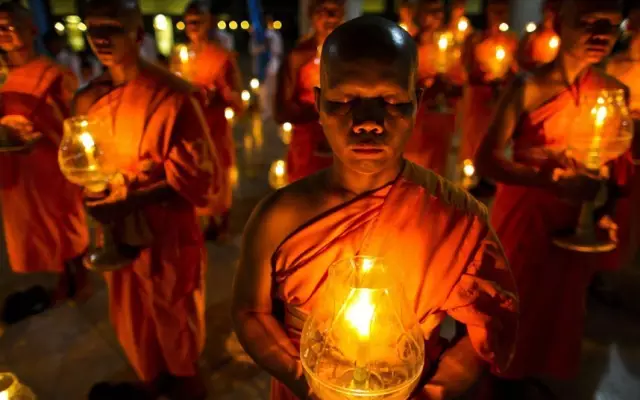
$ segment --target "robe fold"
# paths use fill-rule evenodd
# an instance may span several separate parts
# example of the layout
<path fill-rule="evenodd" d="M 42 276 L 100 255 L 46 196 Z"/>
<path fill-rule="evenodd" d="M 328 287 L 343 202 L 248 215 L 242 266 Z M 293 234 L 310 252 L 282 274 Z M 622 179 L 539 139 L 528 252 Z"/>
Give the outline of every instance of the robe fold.
<path fill-rule="evenodd" d="M 80 188 L 72 184 L 63 176 L 58 164 L 58 149 L 63 133 L 63 119 L 69 116 L 70 92 L 76 81 L 71 73 L 46 58 L 38 58 L 21 67 L 12 70 L 0 90 L 0 116 L 21 115 L 33 124 L 33 131 L 43 133 L 43 138 L 27 153 L 0 153 L 0 197 L 6 241 L 10 263 L 13 271 L 22 273 L 42 271 L 63 272 L 65 262 L 79 256 L 87 249 L 89 238 Z"/>
<path fill-rule="evenodd" d="M 287 173 L 289 182 L 293 182 L 330 166 L 333 160 L 329 146 L 319 121 L 312 121 L 298 122 L 292 119 L 293 129 L 287 157 Z M 293 102 L 304 107 L 315 107 L 315 99 L 314 88 L 320 84 L 320 70 L 319 57 L 312 57 L 300 67 L 296 75 L 287 78 L 295 85 Z M 299 46 L 309 46 L 308 42 L 304 41 Z M 288 106 L 276 105 L 278 107 L 285 108 Z M 282 67 L 288 69 L 286 64 Z"/>
<path fill-rule="evenodd" d="M 581 205 L 561 199 L 546 189 L 512 185 L 499 184 L 492 210 L 491 221 L 502 244 L 514 274 L 520 297 L 520 326 L 516 350 L 511 367 L 498 375 L 512 379 L 531 377 L 542 377 L 558 379 L 570 379 L 578 372 L 587 288 L 594 273 L 611 262 L 612 253 L 590 254 L 567 251 L 551 243 L 555 235 L 571 232 L 576 227 Z M 565 147 L 578 113 L 579 91 L 604 88 L 604 81 L 594 71 L 589 71 L 575 84 L 536 109 L 522 116 L 513 139 L 514 160 L 522 164 L 545 168 L 561 167 L 557 160 L 531 155 L 543 148 L 557 149 Z M 626 155 L 615 162 L 613 174 L 621 185 L 629 176 L 629 163 Z"/>
<path fill-rule="evenodd" d="M 315 218 L 298 228 L 279 245 L 272 258 L 273 290 L 275 300 L 284 304 L 285 314 L 282 326 L 297 347 L 305 315 L 309 314 L 326 279 L 329 266 L 337 261 L 357 255 L 380 256 L 394 269 L 423 329 L 428 354 L 435 354 L 429 350 L 438 337 L 440 324 L 447 314 L 466 324 L 475 350 L 496 369 L 504 369 L 509 363 L 517 329 L 517 303 L 514 283 L 505 257 L 487 221 L 487 212 L 483 205 L 432 172 L 406 161 L 405 169 L 396 181 L 377 190 L 362 195 Z M 285 386 L 274 380 L 272 384 L 272 399 L 296 399 Z M 437 361 L 437 355 L 425 361 L 427 366 Z"/>
<path fill-rule="evenodd" d="M 196 55 L 190 68 L 189 81 L 205 91 L 207 100 L 204 107 L 204 112 L 210 135 L 220 160 L 221 166 L 224 172 L 222 176 L 222 191 L 219 197 L 224 201 L 217 205 L 212 204 L 208 208 L 199 210 L 204 215 L 217 216 L 229 211 L 232 204 L 232 184 L 231 179 L 232 171 L 236 163 L 236 152 L 232 126 L 225 117 L 225 108 L 232 107 L 236 113 L 240 112 L 236 104 L 227 97 L 232 97 L 232 93 L 222 93 L 221 90 L 230 88 L 239 92 L 239 72 L 233 54 L 216 45 L 206 44 Z"/>
<path fill-rule="evenodd" d="M 216 194 L 220 191 L 222 174 L 199 102 L 192 95 L 191 88 L 184 82 L 156 66 L 145 64 L 138 77 L 101 97 L 90 107 L 89 116 L 111 121 L 118 150 L 114 163 L 127 178 L 132 188 L 143 187 L 158 181 L 166 181 L 180 196 L 163 202 L 145 206 L 139 212 L 148 226 L 152 239 L 131 266 L 104 275 L 108 284 L 111 319 L 118 338 L 131 364 L 141 380 L 151 381 L 164 371 L 176 376 L 193 376 L 196 372 L 196 362 L 204 344 L 204 279 L 206 258 L 203 240 L 196 216 L 196 207 L 204 207 L 215 202 Z"/>

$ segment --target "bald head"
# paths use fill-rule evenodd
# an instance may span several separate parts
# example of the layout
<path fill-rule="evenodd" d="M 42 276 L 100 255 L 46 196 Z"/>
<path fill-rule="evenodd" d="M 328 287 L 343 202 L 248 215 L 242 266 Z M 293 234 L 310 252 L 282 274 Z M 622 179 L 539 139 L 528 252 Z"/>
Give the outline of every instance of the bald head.
<path fill-rule="evenodd" d="M 321 75 L 323 81 L 332 74 L 337 64 L 358 64 L 367 65 L 382 64 L 389 65 L 393 64 L 401 68 L 403 73 L 414 76 L 417 65 L 417 51 L 415 43 L 409 34 L 395 23 L 383 18 L 374 16 L 364 16 L 349 21 L 336 28 L 327 38 L 322 49 L 321 64 Z"/>
<path fill-rule="evenodd" d="M 139 4 L 137 0 L 85 0 L 85 18 L 103 18 L 114 19 L 121 22 L 126 29 L 130 31 L 135 31 L 143 26 L 142 15 Z"/>
<path fill-rule="evenodd" d="M 209 8 L 204 2 L 195 0 L 197 1 L 191 1 L 185 8 L 184 14 L 196 14 L 205 15 L 209 14 Z"/>

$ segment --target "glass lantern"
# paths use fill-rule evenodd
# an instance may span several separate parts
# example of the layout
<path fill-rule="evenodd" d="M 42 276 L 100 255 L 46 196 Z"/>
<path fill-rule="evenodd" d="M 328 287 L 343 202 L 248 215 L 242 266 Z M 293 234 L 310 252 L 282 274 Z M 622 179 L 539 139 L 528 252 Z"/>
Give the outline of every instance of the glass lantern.
<path fill-rule="evenodd" d="M 399 284 L 393 277 L 383 259 L 371 257 L 356 257 L 338 262 L 330 267 L 324 291 L 314 306 L 304 326 L 301 338 L 301 361 L 306 378 L 315 395 L 321 400 L 371 399 L 382 400 L 406 400 L 417 386 L 422 373 L 425 357 L 423 335 L 412 308 L 406 300 Z"/>
<path fill-rule="evenodd" d="M 95 119 L 85 116 L 79 116 L 64 120 L 64 135 L 59 148 L 58 159 L 60 168 L 65 177 L 71 182 L 84 188 L 88 196 L 98 199 L 105 196 L 109 188 L 109 183 L 117 176 L 118 171 L 115 163 L 118 159 L 117 146 L 114 141 L 110 124 L 105 120 Z M 113 235 L 113 225 L 103 226 L 103 247 L 87 254 L 84 261 L 86 267 L 100 271 L 107 271 L 119 269 L 128 265 L 133 261 L 134 255 L 125 255 L 117 244 Z"/>
<path fill-rule="evenodd" d="M 11 373 L 0 373 L 0 400 L 36 400 L 36 397 L 32 391 L 27 387 L 21 384 L 17 377 Z"/>
<path fill-rule="evenodd" d="M 268 178 L 271 188 L 276 189 L 276 190 L 284 187 L 288 184 L 287 167 L 285 160 L 275 160 L 271 165 Z"/>
<path fill-rule="evenodd" d="M 195 57 L 194 51 L 190 50 L 188 46 L 184 44 L 180 44 L 175 46 L 172 52 L 170 60 L 169 67 L 170 71 L 176 75 L 182 77 L 183 79 L 190 80 L 192 76 L 190 67 L 193 65 L 193 61 Z"/>
<path fill-rule="evenodd" d="M 631 147 L 633 136 L 633 123 L 625 99 L 625 94 L 623 90 L 604 90 L 590 93 L 581 97 L 578 117 L 572 125 L 572 132 L 569 136 L 566 150 L 568 156 L 584 167 L 594 175 L 599 175 L 602 167 L 611 161 L 619 157 Z M 568 237 L 557 238 L 553 241 L 559 247 L 575 251 L 592 253 L 612 251 L 617 246 L 613 241 L 597 237 L 595 228 L 594 211 L 597 203 L 603 203 L 607 194 L 602 192 L 595 201 L 583 203 L 577 228 L 574 234 Z"/>

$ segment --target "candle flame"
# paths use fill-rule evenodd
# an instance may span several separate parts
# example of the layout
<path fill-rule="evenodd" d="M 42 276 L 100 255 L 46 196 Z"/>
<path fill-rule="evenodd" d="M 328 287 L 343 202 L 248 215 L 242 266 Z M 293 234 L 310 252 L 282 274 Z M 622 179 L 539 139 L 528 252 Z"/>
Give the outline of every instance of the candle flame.
<path fill-rule="evenodd" d="M 179 57 L 181 62 L 183 63 L 187 63 L 189 60 L 189 51 L 187 47 L 185 46 L 181 46 L 179 50 Z"/>
<path fill-rule="evenodd" d="M 275 163 L 274 167 L 274 171 L 275 175 L 279 177 L 283 177 L 285 175 L 286 167 L 285 161 L 281 160 L 277 160 Z"/>
<path fill-rule="evenodd" d="M 373 320 L 376 307 L 373 303 L 370 289 L 353 289 L 349 297 L 354 299 L 348 301 L 349 303 L 345 312 L 345 317 L 349 324 L 353 327 L 357 334 L 362 339 L 369 339 L 371 332 L 371 324 Z"/>
<path fill-rule="evenodd" d="M 556 49 L 559 47 L 560 41 L 558 36 L 553 36 L 549 41 L 549 47 L 552 49 Z"/>
<path fill-rule="evenodd" d="M 531 22 L 529 23 L 528 23 L 526 27 L 526 31 L 529 33 L 536 31 L 537 27 L 537 25 L 535 23 Z"/>
<path fill-rule="evenodd" d="M 465 159 L 463 163 L 463 172 L 466 177 L 470 177 L 474 175 L 475 171 L 475 168 L 472 161 L 468 159 Z"/>
<path fill-rule="evenodd" d="M 259 80 L 255 78 L 253 78 L 250 82 L 250 86 L 253 90 L 257 90 L 259 88 L 260 84 Z"/>
<path fill-rule="evenodd" d="M 447 35 L 441 35 L 438 41 L 438 46 L 441 51 L 446 51 L 448 47 L 448 40 L 446 36 Z"/>
<path fill-rule="evenodd" d="M 595 121 L 596 127 L 600 128 L 603 126 L 607 116 L 608 112 L 607 107 L 603 105 L 601 105 L 596 107 L 596 109 L 594 109 L 595 117 Z"/>
<path fill-rule="evenodd" d="M 231 120 L 234 118 L 235 114 L 234 110 L 232 108 L 228 107 L 225 110 L 225 117 L 227 120 Z"/>
<path fill-rule="evenodd" d="M 508 24 L 503 22 L 499 26 L 499 30 L 502 32 L 507 32 L 509 30 L 509 26 Z"/>
<path fill-rule="evenodd" d="M 249 91 L 245 90 L 241 92 L 241 97 L 244 102 L 246 102 L 250 101 L 251 97 Z"/>
<path fill-rule="evenodd" d="M 284 122 L 286 123 L 283 123 L 282 127 L 285 132 L 291 132 L 292 130 L 292 124 L 288 122 Z"/>
<path fill-rule="evenodd" d="M 95 147 L 95 142 L 93 138 L 90 133 L 86 132 L 83 132 L 79 137 L 79 139 L 86 151 L 90 151 L 94 149 Z"/>
<path fill-rule="evenodd" d="M 457 27 L 459 31 L 463 32 L 467 30 L 469 26 L 469 23 L 467 19 L 463 17 L 459 21 Z"/>
<path fill-rule="evenodd" d="M 506 52 L 503 46 L 498 46 L 496 49 L 496 53 L 495 55 L 497 60 L 500 61 L 504 60 L 506 56 Z"/>
<path fill-rule="evenodd" d="M 361 265 L 362 271 L 363 272 L 365 273 L 370 271 L 372 268 L 374 264 L 373 260 L 369 258 L 364 258 Z"/>

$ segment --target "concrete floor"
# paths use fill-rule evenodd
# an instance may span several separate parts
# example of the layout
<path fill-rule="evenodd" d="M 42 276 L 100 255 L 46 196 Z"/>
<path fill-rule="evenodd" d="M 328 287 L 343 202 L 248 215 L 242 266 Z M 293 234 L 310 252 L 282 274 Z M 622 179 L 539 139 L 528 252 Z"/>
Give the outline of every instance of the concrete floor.
<path fill-rule="evenodd" d="M 67 400 L 82 399 L 95 382 L 107 380 L 134 380 L 135 376 L 124 356 L 109 324 L 106 291 L 100 277 L 95 275 L 96 292 L 85 304 L 68 303 L 0 331 L 0 371 L 12 371 L 43 400 Z M 239 252 L 240 235 L 243 225 L 256 202 L 269 190 L 266 180 L 268 167 L 272 160 L 283 156 L 284 148 L 278 138 L 275 126 L 266 123 L 263 132 L 263 143 L 247 161 L 245 145 L 262 142 L 248 134 L 251 125 L 245 121 L 235 126 L 240 168 L 240 176 L 232 218 L 232 236 L 226 243 L 209 243 L 209 269 L 207 278 L 208 304 L 207 314 L 208 328 L 208 343 L 200 363 L 208 379 L 210 399 L 229 400 L 268 399 L 269 379 L 243 352 L 232 332 L 228 314 L 231 282 Z M 559 397 L 568 400 L 640 400 L 640 319 L 595 303 L 590 305 L 587 333 L 584 342 L 584 358 L 581 376 L 575 382 L 553 386 Z M 51 278 L 46 276 L 16 276 L 5 271 L 0 273 L 0 301 L 11 291 L 37 283 L 51 284 Z"/>

